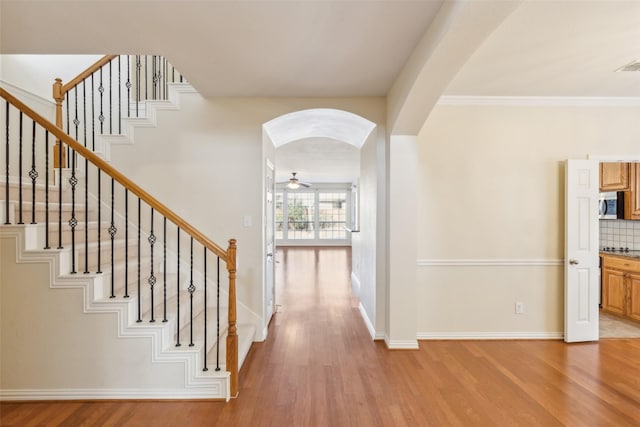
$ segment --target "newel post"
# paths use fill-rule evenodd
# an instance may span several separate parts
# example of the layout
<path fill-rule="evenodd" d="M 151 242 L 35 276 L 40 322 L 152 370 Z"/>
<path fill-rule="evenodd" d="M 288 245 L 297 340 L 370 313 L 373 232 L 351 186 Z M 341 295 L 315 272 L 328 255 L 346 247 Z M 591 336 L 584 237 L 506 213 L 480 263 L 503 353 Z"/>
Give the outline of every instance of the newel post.
<path fill-rule="evenodd" d="M 63 128 L 63 117 L 62 104 L 64 100 L 63 86 L 61 78 L 56 78 L 53 87 L 53 99 L 55 100 L 56 120 L 56 126 L 61 129 Z M 57 138 L 53 151 L 53 162 L 54 168 L 66 168 L 66 157 L 65 150 L 62 150 L 61 141 Z"/>
<path fill-rule="evenodd" d="M 229 324 L 226 342 L 226 365 L 227 369 L 230 373 L 230 395 L 235 397 L 238 393 L 238 339 L 236 321 L 236 252 L 237 248 L 235 239 L 230 239 L 227 251 L 227 258 L 226 263 L 229 276 L 229 285 L 228 322 Z"/>

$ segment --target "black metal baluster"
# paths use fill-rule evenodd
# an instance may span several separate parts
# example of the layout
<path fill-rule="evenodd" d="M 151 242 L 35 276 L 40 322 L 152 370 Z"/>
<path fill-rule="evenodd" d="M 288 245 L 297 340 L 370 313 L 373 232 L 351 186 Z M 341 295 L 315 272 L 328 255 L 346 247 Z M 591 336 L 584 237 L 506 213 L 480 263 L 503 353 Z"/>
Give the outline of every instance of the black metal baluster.
<path fill-rule="evenodd" d="M 89 206 L 88 197 L 88 167 L 89 163 L 87 158 L 85 156 L 84 182 L 85 180 L 85 210 L 84 214 L 85 218 L 85 259 L 84 274 L 89 274 L 89 236 L 89 221 L 88 204 Z M 83 82 L 83 142 L 85 149 L 87 146 L 87 118 L 86 95 L 86 78 Z"/>
<path fill-rule="evenodd" d="M 112 79 L 112 60 L 110 60 L 108 64 L 109 66 L 109 134 L 111 135 L 113 134 L 112 123 Z"/>
<path fill-rule="evenodd" d="M 171 68 L 172 70 L 172 75 L 171 82 L 174 83 L 175 83 L 175 67 L 172 66 Z"/>
<path fill-rule="evenodd" d="M 137 311 L 138 315 L 137 322 L 142 322 L 141 315 L 141 242 L 141 200 L 138 196 L 138 211 L 137 234 L 137 304 Z"/>
<path fill-rule="evenodd" d="M 96 273 L 100 274 L 102 273 L 101 268 L 101 229 L 102 225 L 101 220 L 102 216 L 101 215 L 101 204 L 102 200 L 101 195 L 101 170 L 102 169 L 98 168 L 97 173 L 98 195 L 97 208 L 98 206 L 97 221 L 98 225 L 97 230 L 97 269 Z"/>
<path fill-rule="evenodd" d="M 75 196 L 76 186 L 78 182 L 76 175 L 76 156 L 74 151 L 71 151 L 71 176 L 69 180 L 71 187 L 72 200 L 71 213 L 71 217 L 69 221 L 69 224 L 71 228 L 71 241 L 72 249 L 71 253 L 72 257 L 72 269 L 71 274 L 76 274 L 76 266 L 75 237 L 75 229 L 78 223 L 76 218 L 75 205 Z M 86 253 L 85 256 L 89 256 Z"/>
<path fill-rule="evenodd" d="M 139 55 L 136 55 L 136 117 L 139 117 L 139 106 L 141 91 L 141 60 Z"/>
<path fill-rule="evenodd" d="M 180 229 L 178 226 L 177 231 L 177 277 L 176 281 L 177 289 L 177 309 L 176 322 L 177 338 L 176 347 L 181 347 L 180 340 Z"/>
<path fill-rule="evenodd" d="M 92 150 L 95 151 L 95 101 L 94 78 L 94 74 L 96 73 L 92 73 L 91 76 L 91 107 L 92 113 L 91 111 L 92 131 Z M 85 172 L 85 175 L 88 175 L 88 172 Z"/>
<path fill-rule="evenodd" d="M 167 220 L 165 216 L 163 219 L 163 322 L 168 322 L 167 315 Z"/>
<path fill-rule="evenodd" d="M 78 96 L 77 92 L 78 88 L 77 86 L 74 86 L 74 114 L 75 114 L 73 122 L 75 130 L 75 136 L 76 142 L 79 138 L 79 126 L 80 122 L 78 116 Z"/>
<path fill-rule="evenodd" d="M 130 105 L 131 99 L 131 89 L 132 85 L 131 80 L 130 57 L 130 55 L 127 55 L 127 80 L 125 86 L 126 84 L 127 92 L 127 117 L 131 117 Z"/>
<path fill-rule="evenodd" d="M 9 102 L 5 100 L 6 106 L 6 122 L 5 127 L 6 141 L 5 152 L 6 156 L 5 161 L 5 219 L 5 225 L 10 224 L 9 217 L 9 211 L 10 213 L 9 204 L 9 189 L 10 191 L 9 182 L 9 173 L 10 143 L 10 131 L 9 120 L 10 116 L 9 107 Z"/>
<path fill-rule="evenodd" d="M 156 70 L 156 56 L 154 55 L 150 58 L 152 58 L 152 99 L 155 100 L 157 99 L 157 95 L 156 91 L 157 87 Z"/>
<path fill-rule="evenodd" d="M 204 362 L 203 367 L 203 371 L 208 371 L 207 362 L 207 300 L 207 248 L 203 246 L 204 280 L 203 279 L 204 289 L 204 339 L 203 358 Z"/>
<path fill-rule="evenodd" d="M 193 237 L 191 237 L 190 242 L 190 284 L 188 288 L 188 291 L 190 295 L 190 343 L 189 345 L 190 347 L 194 346 L 193 339 L 193 294 L 196 288 L 195 288 L 193 280 Z"/>
<path fill-rule="evenodd" d="M 103 111 L 103 101 L 104 89 L 105 91 L 103 84 L 103 67 L 101 67 L 99 71 L 99 75 L 100 79 L 99 84 L 98 91 L 100 95 L 100 114 L 98 118 L 99 118 L 100 124 L 100 134 L 104 134 L 104 123 L 105 117 Z"/>
<path fill-rule="evenodd" d="M 31 224 L 36 224 L 36 216 L 35 212 L 36 202 L 36 181 L 39 174 L 36 169 L 36 123 L 34 120 L 32 123 L 32 163 L 31 168 L 29 172 L 29 176 L 32 181 L 32 219 Z"/>
<path fill-rule="evenodd" d="M 150 260 L 151 264 L 150 269 L 150 275 L 148 281 L 150 286 L 151 298 L 151 316 L 150 323 L 155 322 L 154 313 L 154 287 L 156 282 L 156 278 L 154 272 L 154 246 L 156 242 L 156 237 L 154 233 L 154 208 L 151 208 L 151 221 L 150 234 L 148 238 L 148 241 L 150 245 Z"/>
<path fill-rule="evenodd" d="M 63 170 L 61 161 L 59 166 L 58 193 L 58 201 L 59 205 L 58 214 L 58 249 L 63 249 L 62 242 L 62 190 Z M 62 160 L 63 150 L 63 145 L 61 140 L 58 140 L 59 144 L 58 145 L 58 159 Z"/>
<path fill-rule="evenodd" d="M 44 249 L 50 249 L 49 238 L 49 172 L 49 131 L 45 129 L 45 245 Z"/>
<path fill-rule="evenodd" d="M 69 99 L 68 94 L 65 93 L 66 107 L 66 114 L 67 132 L 65 132 L 69 135 L 71 135 L 70 126 L 70 103 Z M 69 146 L 67 146 L 67 159 L 69 162 L 70 156 L 70 150 L 71 150 Z"/>
<path fill-rule="evenodd" d="M 23 164 L 23 114 L 20 110 L 19 119 L 19 171 L 18 175 L 19 181 L 19 213 L 18 224 L 24 224 L 23 219 L 23 182 L 22 180 L 23 172 L 22 168 Z"/>
<path fill-rule="evenodd" d="M 144 75 L 145 85 L 144 83 L 145 90 L 144 99 L 145 101 L 149 99 L 148 96 L 148 83 L 149 85 L 148 78 L 148 55 L 144 55 Z"/>
<path fill-rule="evenodd" d="M 115 236 L 117 232 L 117 228 L 115 227 L 114 216 L 114 186 L 115 182 L 113 176 L 111 179 L 111 219 L 110 226 L 108 230 L 111 240 L 111 293 L 110 298 L 115 298 L 115 281 L 114 258 L 115 249 L 114 242 Z M 128 242 L 125 242 L 125 246 L 127 246 Z M 125 258 L 125 264 L 127 261 Z"/>
<path fill-rule="evenodd" d="M 121 56 L 118 56 L 118 133 L 122 135 L 122 113 L 121 108 L 122 108 L 121 104 L 122 100 L 121 81 Z"/>
<path fill-rule="evenodd" d="M 216 337 L 216 366 L 215 371 L 220 371 L 220 258 L 218 255 L 217 260 L 217 269 L 216 276 L 217 274 L 216 283 L 217 292 L 216 301 L 216 313 L 217 319 L 216 324 L 217 328 Z"/>
<path fill-rule="evenodd" d="M 127 244 L 125 244 L 125 272 L 124 276 L 125 284 L 125 293 L 124 298 L 129 298 L 128 290 L 128 238 L 129 234 L 128 227 L 128 190 L 129 189 L 125 188 L 125 240 Z"/>

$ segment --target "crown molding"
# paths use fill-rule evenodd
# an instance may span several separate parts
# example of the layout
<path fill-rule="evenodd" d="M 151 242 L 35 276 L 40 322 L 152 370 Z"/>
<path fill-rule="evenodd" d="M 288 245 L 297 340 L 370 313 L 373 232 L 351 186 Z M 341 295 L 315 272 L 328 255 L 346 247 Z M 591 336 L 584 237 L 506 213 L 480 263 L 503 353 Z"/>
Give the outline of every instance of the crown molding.
<path fill-rule="evenodd" d="M 437 105 L 446 106 L 539 106 L 562 107 L 640 107 L 640 97 L 566 97 L 544 96 L 451 96 L 443 95 L 438 100 Z"/>

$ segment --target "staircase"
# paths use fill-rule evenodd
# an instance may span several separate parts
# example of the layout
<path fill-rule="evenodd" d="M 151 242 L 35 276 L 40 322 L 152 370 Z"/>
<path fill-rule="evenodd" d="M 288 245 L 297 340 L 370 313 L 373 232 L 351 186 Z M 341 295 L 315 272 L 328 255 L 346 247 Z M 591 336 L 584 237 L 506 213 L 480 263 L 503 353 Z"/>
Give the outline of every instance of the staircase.
<path fill-rule="evenodd" d="M 33 161 L 32 169 L 39 169 L 38 177 L 32 181 L 27 167 L 17 172 L 14 166 L 8 167 L 0 189 L 0 242 L 3 246 L 0 260 L 10 274 L 0 276 L 3 304 L 7 301 L 5 287 L 16 286 L 16 277 L 28 277 L 37 265 L 47 270 L 48 279 L 35 290 L 42 300 L 55 299 L 58 289 L 75 289 L 82 294 L 82 304 L 75 307 L 63 301 L 64 311 L 75 310 L 78 318 L 92 314 L 115 313 L 102 326 L 113 324 L 117 331 L 115 338 L 97 339 L 93 347 L 100 347 L 103 342 L 113 342 L 111 349 L 82 348 L 83 360 L 115 359 L 126 377 L 113 381 L 113 367 L 102 370 L 97 366 L 89 375 L 92 380 L 55 388 L 43 380 L 43 386 L 3 381 L 0 397 L 4 399 L 153 398 L 206 398 L 227 400 L 237 394 L 237 371 L 249 350 L 254 336 L 254 325 L 235 324 L 235 240 L 225 252 L 187 224 L 76 141 L 55 129 L 25 107 L 19 109 L 34 121 L 33 129 L 43 127 L 34 146 L 41 147 L 45 131 L 72 149 L 67 156 L 73 162 L 68 169 L 52 169 L 46 161 Z M 29 327 L 16 327 L 15 332 L 53 362 L 37 364 L 48 367 L 40 372 L 42 379 L 54 370 L 73 374 L 76 349 L 59 346 L 44 349 L 45 340 L 29 340 L 30 336 L 42 338 Z M 87 332 L 82 320 L 67 322 L 36 316 L 41 327 L 51 326 L 65 336 L 85 336 L 87 341 L 96 340 L 97 330 Z M 36 151 L 29 140 L 23 150 L 26 158 Z M 16 106 L 21 103 L 2 90 L 2 96 Z M 4 124 L 15 126 L 15 117 L 8 114 Z M 145 101 L 139 111 L 152 111 Z M 127 121 L 148 121 L 153 119 L 138 117 Z M 224 282 L 226 264 L 230 283 Z M 29 369 L 17 363 L 11 369 Z M 16 143 L 7 141 L 14 153 Z M 139 344 L 150 340 L 151 347 Z M 124 138 L 116 135 L 104 139 Z M 112 381 L 120 386 L 110 388 Z M 116 190 L 113 183 L 123 186 Z M 100 172 L 90 170 L 95 165 Z M 233 301 L 232 310 L 227 301 Z"/>

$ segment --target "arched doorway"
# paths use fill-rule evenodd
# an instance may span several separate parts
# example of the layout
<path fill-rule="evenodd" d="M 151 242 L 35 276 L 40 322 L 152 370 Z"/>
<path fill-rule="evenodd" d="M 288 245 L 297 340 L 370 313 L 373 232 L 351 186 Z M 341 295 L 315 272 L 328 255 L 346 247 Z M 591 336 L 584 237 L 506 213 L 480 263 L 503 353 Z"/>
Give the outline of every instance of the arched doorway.
<path fill-rule="evenodd" d="M 377 217 L 376 200 L 378 189 L 379 162 L 377 157 L 379 141 L 376 124 L 360 116 L 343 110 L 329 109 L 312 109 L 293 112 L 276 118 L 263 125 L 263 144 L 265 183 L 286 182 L 294 171 L 305 181 L 316 182 L 317 186 L 334 184 L 349 185 L 353 204 L 352 212 L 354 219 L 349 225 L 367 229 L 367 236 L 363 240 L 362 233 L 351 234 L 352 254 L 352 286 L 361 303 L 361 311 L 369 329 L 373 335 L 376 312 L 376 260 L 376 231 Z M 275 232 L 273 222 L 266 224 L 264 235 L 264 314 L 267 325 L 274 311 L 275 296 L 273 256 Z M 273 216 L 275 186 L 265 184 L 265 219 Z M 336 155 L 348 157 L 356 153 L 357 163 L 355 173 L 346 173 Z M 366 279 L 366 289 L 360 285 Z M 363 212 L 363 204 L 370 208 Z M 280 158 L 278 152 L 287 157 Z M 296 160 L 304 162 L 295 165 Z"/>

